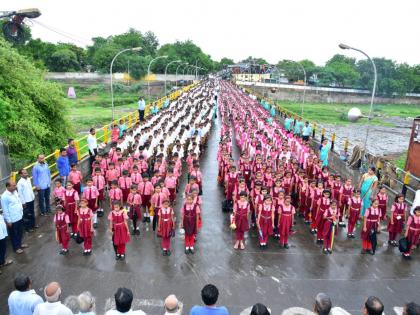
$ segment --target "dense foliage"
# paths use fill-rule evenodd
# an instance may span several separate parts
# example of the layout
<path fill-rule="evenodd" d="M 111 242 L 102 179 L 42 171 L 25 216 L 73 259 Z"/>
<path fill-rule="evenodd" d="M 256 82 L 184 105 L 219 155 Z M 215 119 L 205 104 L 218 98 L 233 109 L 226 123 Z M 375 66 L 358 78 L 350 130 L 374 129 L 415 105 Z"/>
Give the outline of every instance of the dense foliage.
<path fill-rule="evenodd" d="M 1 38 L 0 39 L 0 137 L 6 140 L 10 150 L 13 163 L 18 167 L 32 161 L 37 153 L 50 153 L 53 148 L 57 148 L 64 143 L 66 138 L 71 131 L 65 117 L 66 110 L 62 93 L 60 87 L 43 79 L 43 72 L 35 67 L 29 60 L 20 54 Z"/>

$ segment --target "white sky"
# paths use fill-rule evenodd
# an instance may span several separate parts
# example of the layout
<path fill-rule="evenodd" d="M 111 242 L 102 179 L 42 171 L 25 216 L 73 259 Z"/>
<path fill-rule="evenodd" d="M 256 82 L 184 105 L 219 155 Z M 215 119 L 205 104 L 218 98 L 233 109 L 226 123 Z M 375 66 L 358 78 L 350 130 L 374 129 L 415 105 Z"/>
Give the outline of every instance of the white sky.
<path fill-rule="evenodd" d="M 360 59 L 359 53 L 340 50 L 337 45 L 341 42 L 363 50 L 372 56 L 389 58 L 397 61 L 412 64 L 420 64 L 420 31 L 418 16 L 420 9 L 420 0 L 288 0 L 200 0 L 82 0 L 1 0 L 0 10 L 9 10 L 36 7 L 43 13 L 37 20 L 48 26 L 56 28 L 81 38 L 88 44 L 90 37 L 117 34 L 127 31 L 131 26 L 143 32 L 150 30 L 156 34 L 161 44 L 181 40 L 191 39 L 216 61 L 228 56 L 236 61 L 244 59 L 249 56 L 262 57 L 272 63 L 282 59 L 300 60 L 306 58 L 313 60 L 316 64 L 322 64 L 336 53 L 343 53 Z M 53 42 L 72 42 L 34 23 L 32 30 L 34 37 Z M 83 46 L 80 42 L 72 41 L 76 44 Z"/>

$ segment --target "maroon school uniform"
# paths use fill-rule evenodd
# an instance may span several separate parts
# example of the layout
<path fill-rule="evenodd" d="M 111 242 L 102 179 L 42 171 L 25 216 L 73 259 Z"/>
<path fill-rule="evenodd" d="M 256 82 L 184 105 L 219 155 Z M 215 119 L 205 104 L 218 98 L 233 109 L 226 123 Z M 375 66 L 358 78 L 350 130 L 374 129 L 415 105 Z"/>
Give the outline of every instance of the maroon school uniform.
<path fill-rule="evenodd" d="M 236 235 L 236 240 L 239 241 L 243 241 L 244 239 L 244 233 L 248 231 L 249 230 L 248 213 L 250 206 L 248 202 L 248 201 L 243 202 L 239 202 L 236 204 L 234 216 L 234 220 L 236 227 L 235 233 Z"/>
<path fill-rule="evenodd" d="M 111 211 L 110 215 L 112 219 L 113 241 L 113 243 L 116 247 L 117 254 L 120 255 L 125 255 L 125 249 L 126 245 L 130 240 L 130 236 L 128 232 L 127 227 L 125 223 L 126 217 L 125 218 L 126 214 L 124 211 L 115 212 L 117 211 Z"/>
<path fill-rule="evenodd" d="M 332 209 L 330 206 L 324 213 L 323 237 L 324 243 L 324 249 L 331 249 L 332 247 L 333 233 L 333 228 L 334 230 L 334 235 L 337 235 L 337 230 L 338 229 L 333 226 L 337 220 L 338 213 L 337 209 Z"/>
<path fill-rule="evenodd" d="M 408 230 L 407 239 L 410 245 L 409 251 L 405 254 L 410 254 L 412 249 L 416 247 L 420 242 L 420 218 L 414 215 L 412 215 L 408 218 L 407 222 L 407 226 Z"/>
<path fill-rule="evenodd" d="M 403 231 L 403 227 L 405 220 L 405 214 L 407 209 L 407 205 L 404 203 L 394 203 L 392 207 L 391 214 L 393 218 L 393 224 L 391 224 L 391 220 L 390 220 L 388 225 L 389 239 L 391 241 L 395 241 L 397 236 Z"/>
<path fill-rule="evenodd" d="M 234 191 L 238 183 L 238 174 L 237 172 L 233 173 L 229 172 L 226 176 L 227 185 L 226 190 L 226 199 L 228 200 L 232 200 L 233 191 Z"/>
<path fill-rule="evenodd" d="M 339 211 L 340 221 L 342 221 L 343 216 L 345 207 L 347 206 L 350 198 L 351 198 L 354 187 L 350 185 L 350 186 L 343 185 L 341 189 L 340 211 L 340 213 Z"/>
<path fill-rule="evenodd" d="M 183 216 L 183 226 L 185 233 L 185 246 L 188 247 L 194 247 L 194 240 L 195 236 L 197 233 L 197 221 L 198 209 L 198 205 L 196 204 L 189 205 L 185 204 L 182 210 L 184 215 Z"/>
<path fill-rule="evenodd" d="M 358 219 L 360 215 L 360 213 L 362 206 L 362 200 L 359 196 L 359 198 L 351 197 L 348 202 L 349 206 L 348 230 L 348 234 L 353 234 Z"/>
<path fill-rule="evenodd" d="M 311 227 L 312 230 L 317 229 L 317 218 L 318 206 L 318 202 L 322 197 L 322 190 L 315 188 L 314 193 L 313 199 L 311 207 L 311 216 L 312 220 Z"/>
<path fill-rule="evenodd" d="M 386 211 L 387 207 L 388 196 L 385 194 L 378 193 L 377 195 L 378 203 L 379 201 L 378 207 L 381 211 L 381 219 L 385 219 L 386 215 Z"/>
<path fill-rule="evenodd" d="M 363 250 L 372 250 L 372 244 L 370 240 L 370 235 L 372 231 L 376 231 L 377 230 L 380 218 L 380 212 L 379 208 L 375 208 L 371 207 L 367 209 L 366 208 L 365 216 L 364 216 L 366 220 L 366 231 L 363 230 L 363 228 L 361 229 L 362 247 Z"/>
<path fill-rule="evenodd" d="M 284 245 L 288 244 L 288 240 L 291 228 L 292 228 L 293 220 L 293 215 L 295 212 L 295 208 L 291 204 L 288 206 L 282 204 L 279 209 L 280 211 L 279 229 L 280 241 L 280 245 Z"/>
<path fill-rule="evenodd" d="M 322 197 L 319 201 L 319 208 L 317 214 L 316 220 L 317 226 L 317 239 L 319 240 L 323 239 L 323 230 L 325 221 L 324 217 L 324 213 L 330 206 L 330 200 L 331 199 Z"/>
<path fill-rule="evenodd" d="M 170 207 L 166 208 L 161 208 L 159 211 L 159 218 L 160 216 L 159 224 L 159 228 L 158 235 L 160 235 L 162 239 L 162 243 L 161 245 L 163 250 L 170 250 L 170 239 L 172 235 L 174 226 L 174 223 L 172 219 L 173 209 Z"/>
<path fill-rule="evenodd" d="M 259 207 L 259 212 L 260 216 L 259 223 L 260 229 L 259 233 L 262 234 L 259 236 L 260 244 L 263 245 L 267 244 L 268 238 L 269 236 L 273 234 L 272 218 L 273 206 L 272 204 L 270 205 L 261 204 Z"/>
<path fill-rule="evenodd" d="M 62 214 L 57 213 L 54 215 L 54 219 L 56 228 L 57 237 L 59 244 L 61 244 L 62 248 L 66 250 L 68 249 L 68 245 L 70 238 L 70 236 L 68 230 L 68 223 L 70 222 L 69 218 L 67 214 L 63 212 Z"/>
<path fill-rule="evenodd" d="M 76 197 L 77 191 L 73 189 L 71 194 L 65 193 L 65 212 L 68 216 L 72 227 L 72 233 L 77 233 L 78 231 L 78 215 L 76 211 L 77 208 L 76 203 Z"/>
<path fill-rule="evenodd" d="M 92 215 L 93 217 L 92 211 L 89 207 L 84 209 L 80 208 L 78 212 L 80 224 L 79 229 L 80 236 L 83 238 L 84 242 L 84 250 L 91 250 L 92 248 L 92 236 L 93 232 L 92 227 Z"/>

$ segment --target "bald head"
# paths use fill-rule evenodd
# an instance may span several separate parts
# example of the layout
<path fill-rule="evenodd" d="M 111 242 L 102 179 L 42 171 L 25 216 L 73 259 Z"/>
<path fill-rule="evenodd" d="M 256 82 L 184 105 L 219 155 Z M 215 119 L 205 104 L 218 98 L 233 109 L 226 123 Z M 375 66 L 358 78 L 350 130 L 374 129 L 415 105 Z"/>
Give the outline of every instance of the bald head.
<path fill-rule="evenodd" d="M 44 295 L 47 301 L 50 302 L 57 302 L 60 298 L 61 292 L 61 288 L 58 282 L 51 282 L 45 287 L 44 291 Z"/>
<path fill-rule="evenodd" d="M 167 313 L 176 313 L 178 310 L 178 300 L 175 295 L 169 295 L 165 300 L 164 305 Z"/>

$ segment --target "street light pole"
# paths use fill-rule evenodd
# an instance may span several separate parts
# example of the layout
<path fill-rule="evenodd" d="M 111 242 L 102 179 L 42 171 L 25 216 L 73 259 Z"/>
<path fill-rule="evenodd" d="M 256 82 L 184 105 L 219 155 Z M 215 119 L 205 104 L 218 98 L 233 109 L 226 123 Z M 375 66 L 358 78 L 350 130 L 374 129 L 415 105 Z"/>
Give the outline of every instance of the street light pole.
<path fill-rule="evenodd" d="M 111 62 L 110 67 L 110 86 L 111 94 L 112 112 L 112 121 L 114 121 L 115 117 L 114 103 L 113 88 L 113 77 L 112 72 L 113 64 L 117 57 L 121 54 L 128 51 L 139 51 L 143 48 L 139 47 L 133 47 L 135 48 L 130 48 L 124 49 L 118 52 L 114 57 Z"/>
<path fill-rule="evenodd" d="M 150 68 L 152 63 L 157 60 L 160 59 L 168 58 L 168 56 L 166 55 L 162 56 L 159 56 L 151 60 L 148 66 L 148 91 L 149 101 L 150 99 Z"/>
<path fill-rule="evenodd" d="M 367 145 L 368 137 L 370 129 L 370 121 L 372 118 L 373 106 L 376 88 L 377 82 L 377 73 L 376 66 L 374 62 L 370 57 L 370 56 L 363 51 L 359 49 L 352 47 L 342 43 L 340 43 L 339 46 L 342 49 L 347 49 L 354 50 L 362 54 L 367 57 L 367 59 L 371 62 L 374 73 L 374 80 L 371 97 L 370 107 L 368 117 L 368 124 L 364 143 L 365 153 L 366 155 L 367 149 Z"/>
<path fill-rule="evenodd" d="M 178 84 L 177 86 L 178 80 L 178 71 L 179 67 L 180 67 L 184 65 L 189 64 L 185 62 L 180 64 L 179 64 L 176 69 L 176 88 L 178 88 Z"/>
<path fill-rule="evenodd" d="M 183 61 L 180 60 L 174 60 L 176 61 L 172 61 L 167 64 L 165 68 L 165 97 L 167 93 L 167 70 L 169 66 L 170 65 L 174 63 L 178 63 Z"/>

